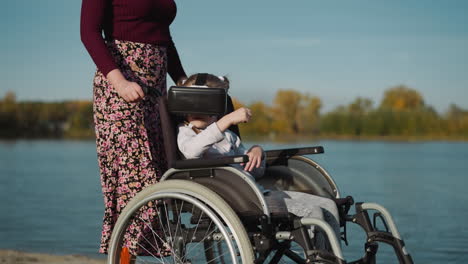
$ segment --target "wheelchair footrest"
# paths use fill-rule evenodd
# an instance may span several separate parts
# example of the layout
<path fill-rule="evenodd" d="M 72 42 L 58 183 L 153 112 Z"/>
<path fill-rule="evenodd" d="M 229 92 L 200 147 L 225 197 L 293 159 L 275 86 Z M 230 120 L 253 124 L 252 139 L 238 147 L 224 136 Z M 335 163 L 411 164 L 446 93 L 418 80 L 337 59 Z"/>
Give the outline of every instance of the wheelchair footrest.
<path fill-rule="evenodd" d="M 346 261 L 332 254 L 325 251 L 320 250 L 313 250 L 315 251 L 307 252 L 308 258 L 306 262 L 307 263 L 317 263 L 344 264 L 347 262 Z"/>
<path fill-rule="evenodd" d="M 364 229 L 367 235 L 366 256 L 370 258 L 365 260 L 363 258 L 356 262 L 351 263 L 375 263 L 375 260 L 372 260 L 372 254 L 375 256 L 378 247 L 372 245 L 380 242 L 388 244 L 392 246 L 396 255 L 401 263 L 408 264 L 412 264 L 413 260 L 406 250 L 405 245 L 390 214 L 383 206 L 373 203 L 356 203 L 356 214 L 347 217 L 347 221 L 350 221 L 359 225 Z M 385 228 L 385 231 L 379 230 L 376 225 L 377 219 L 381 219 L 382 222 Z M 369 216 L 368 210 L 378 211 L 374 215 L 372 222 Z M 373 253 L 374 249 L 375 253 Z"/>

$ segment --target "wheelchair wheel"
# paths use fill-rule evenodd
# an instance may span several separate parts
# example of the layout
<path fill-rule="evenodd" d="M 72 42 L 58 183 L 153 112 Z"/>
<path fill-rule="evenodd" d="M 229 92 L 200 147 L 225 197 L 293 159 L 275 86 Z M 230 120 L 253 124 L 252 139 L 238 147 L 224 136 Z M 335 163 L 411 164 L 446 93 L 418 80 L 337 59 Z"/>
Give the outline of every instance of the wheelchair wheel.
<path fill-rule="evenodd" d="M 202 185 L 192 182 L 180 180 L 167 180 L 148 187 L 138 194 L 130 201 L 122 212 L 114 228 L 109 246 L 108 257 L 108 264 L 119 264 L 122 248 L 127 247 L 129 242 L 126 237 L 126 233 L 137 225 L 145 230 L 143 235 L 136 241 L 130 242 L 133 247 L 131 251 L 136 258 L 136 263 L 175 263 L 179 264 L 198 263 L 254 263 L 254 256 L 252 247 L 247 234 L 241 222 L 236 214 L 220 196 Z M 153 210 L 155 216 L 149 221 L 148 210 Z"/>

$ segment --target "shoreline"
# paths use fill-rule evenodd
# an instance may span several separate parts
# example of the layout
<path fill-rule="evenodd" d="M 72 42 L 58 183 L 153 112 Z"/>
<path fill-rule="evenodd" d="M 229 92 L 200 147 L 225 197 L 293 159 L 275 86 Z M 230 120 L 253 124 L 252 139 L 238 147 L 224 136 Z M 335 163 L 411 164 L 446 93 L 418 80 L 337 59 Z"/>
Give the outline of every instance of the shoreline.
<path fill-rule="evenodd" d="M 398 142 L 408 143 L 431 142 L 458 142 L 463 143 L 468 142 L 468 135 L 463 137 L 461 136 L 402 136 L 395 135 L 381 136 L 365 136 L 343 135 L 305 135 L 301 134 L 281 135 L 268 135 L 262 136 L 246 134 L 241 136 L 247 141 L 269 142 L 276 143 L 288 143 L 303 142 L 318 141 L 365 142 L 391 142 L 389 143 Z M 17 138 L 0 137 L 0 142 L 29 141 L 33 141 L 37 140 L 42 141 L 95 141 L 95 137 L 15 137 Z"/>
<path fill-rule="evenodd" d="M 438 136 L 368 136 L 339 135 L 318 135 L 314 136 L 297 134 L 298 135 L 290 134 L 292 135 L 261 136 L 251 135 L 245 134 L 247 135 L 243 135 L 243 139 L 247 141 L 256 141 L 260 142 L 265 141 L 276 143 L 291 143 L 300 142 L 323 141 L 352 142 L 384 142 L 393 143 L 397 142 L 408 143 L 433 142 L 458 142 L 463 143 L 468 142 L 468 137 L 460 137 Z"/>
<path fill-rule="evenodd" d="M 82 255 L 75 254 L 69 255 L 58 255 L 43 253 L 37 253 L 20 251 L 16 250 L 6 249 L 0 249 L 0 263 L 3 264 L 104 264 L 107 260 L 104 258 L 100 259 L 96 258 L 92 258 Z"/>

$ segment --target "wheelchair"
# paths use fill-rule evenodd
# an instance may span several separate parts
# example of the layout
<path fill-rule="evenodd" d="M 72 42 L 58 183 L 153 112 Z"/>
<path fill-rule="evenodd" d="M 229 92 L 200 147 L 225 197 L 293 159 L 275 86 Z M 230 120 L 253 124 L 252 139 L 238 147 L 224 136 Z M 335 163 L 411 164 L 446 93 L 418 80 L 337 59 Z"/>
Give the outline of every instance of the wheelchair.
<path fill-rule="evenodd" d="M 188 112 L 187 107 L 202 109 L 204 113 L 225 113 L 226 107 L 232 109 L 232 102 L 224 90 L 211 88 L 192 90 L 180 87 L 171 87 L 167 98 L 159 96 L 158 101 L 168 169 L 157 184 L 146 187 L 131 200 L 121 213 L 113 230 L 108 255 L 108 264 L 119 264 L 126 232 L 136 220 L 145 231 L 145 235 L 137 241 L 138 249 L 137 263 L 253 263 L 257 264 L 266 263 L 376 263 L 379 243 L 391 245 L 400 263 L 413 263 L 391 215 L 383 206 L 373 203 L 354 203 L 352 196 L 342 197 L 335 182 L 328 172 L 316 162 L 305 155 L 315 155 L 325 152 L 322 146 L 265 151 L 267 166 L 264 177 L 259 180 L 260 184 L 272 192 L 286 190 L 313 194 L 334 200 L 339 210 L 341 233 L 338 237 L 328 223 L 319 219 L 299 217 L 288 212 L 282 203 L 260 189 L 252 177 L 229 165 L 248 161 L 248 156 L 231 156 L 212 159 L 202 159 L 182 160 L 177 150 L 175 121 L 177 113 Z M 339 239 L 346 240 L 346 224 L 358 224 L 367 235 L 361 259 L 347 262 L 343 256 Z M 319 248 L 311 236 L 311 225 L 314 233 L 321 232 L 327 239 L 328 249 Z M 144 213 L 149 210 L 155 214 L 153 218 Z M 377 220 L 383 223 L 383 230 L 377 226 Z M 353 206 L 355 214 L 348 213 Z"/>

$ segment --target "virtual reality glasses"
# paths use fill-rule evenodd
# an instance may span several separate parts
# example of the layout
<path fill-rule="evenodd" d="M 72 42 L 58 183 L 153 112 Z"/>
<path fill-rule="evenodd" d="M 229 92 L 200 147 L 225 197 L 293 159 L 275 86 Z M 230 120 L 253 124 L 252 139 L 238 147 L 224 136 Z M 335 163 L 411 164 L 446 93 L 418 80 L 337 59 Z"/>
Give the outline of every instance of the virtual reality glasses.
<path fill-rule="evenodd" d="M 193 114 L 216 115 L 220 116 L 225 114 L 227 109 L 227 92 L 225 88 L 185 87 L 171 86 L 168 92 L 168 111 L 174 114 Z"/>

